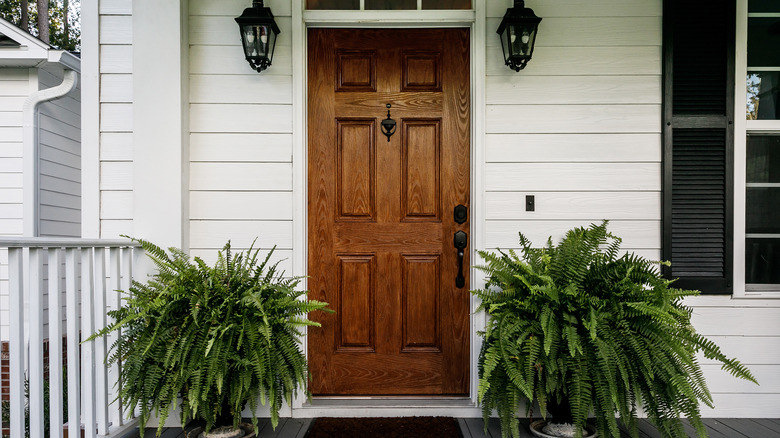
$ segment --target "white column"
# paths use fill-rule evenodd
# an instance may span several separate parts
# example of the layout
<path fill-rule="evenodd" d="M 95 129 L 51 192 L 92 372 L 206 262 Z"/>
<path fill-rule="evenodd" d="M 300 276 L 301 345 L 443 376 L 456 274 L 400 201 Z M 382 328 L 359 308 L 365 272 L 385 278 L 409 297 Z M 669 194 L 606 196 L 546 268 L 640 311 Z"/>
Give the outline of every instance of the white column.
<path fill-rule="evenodd" d="M 134 237 L 142 238 L 163 247 L 175 246 L 187 250 L 189 213 L 188 203 L 189 173 L 188 49 L 187 0 L 152 1 L 143 0 L 132 2 L 133 44 L 133 84 L 134 202 L 133 229 Z"/>

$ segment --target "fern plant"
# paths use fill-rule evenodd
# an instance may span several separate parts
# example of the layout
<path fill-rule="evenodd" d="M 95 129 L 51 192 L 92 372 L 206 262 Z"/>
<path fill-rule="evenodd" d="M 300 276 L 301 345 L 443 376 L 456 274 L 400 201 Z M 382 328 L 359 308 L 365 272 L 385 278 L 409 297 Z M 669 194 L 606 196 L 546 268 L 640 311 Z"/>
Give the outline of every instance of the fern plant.
<path fill-rule="evenodd" d="M 522 259 L 513 251 L 479 252 L 486 264 L 477 267 L 487 274 L 486 289 L 471 291 L 482 300 L 481 307 L 489 317 L 479 358 L 479 397 L 486 423 L 494 408 L 499 414 L 503 437 L 519 437 L 518 409 L 525 404 L 529 417 L 536 404 L 545 417 L 551 404 L 568 405 L 579 438 L 590 414 L 595 417 L 595 425 L 600 436 L 619 436 L 618 416 L 634 437 L 638 436 L 637 413 L 640 406 L 663 435 L 669 437 L 686 437 L 680 418 L 685 415 L 701 437 L 706 436 L 699 409 L 700 402 L 710 407 L 714 404 L 696 357 L 697 352 L 722 363 L 722 368 L 737 377 L 757 383 L 750 371 L 737 360 L 726 357 L 715 344 L 698 334 L 691 325 L 692 310 L 683 304 L 683 299 L 700 292 L 672 288 L 672 282 L 661 277 L 656 264 L 633 254 L 620 255 L 621 240 L 608 232 L 606 221 L 598 225 L 570 230 L 557 246 L 549 239 L 545 248 L 532 248 L 529 240 L 520 232 Z"/>
<path fill-rule="evenodd" d="M 191 419 L 204 420 L 207 433 L 215 426 L 238 426 L 245 404 L 253 411 L 253 425 L 257 431 L 255 414 L 258 398 L 263 405 L 269 403 L 273 428 L 278 424 L 278 412 L 284 400 L 290 403 L 293 395 L 299 388 L 306 388 L 308 375 L 306 359 L 300 347 L 301 328 L 308 325 L 320 325 L 307 319 L 307 313 L 326 309 L 327 303 L 300 298 L 307 292 L 296 290 L 301 278 L 286 278 L 270 260 L 273 249 L 261 260 L 256 249 L 233 254 L 229 241 L 220 252 L 215 267 L 210 267 L 197 257 L 193 261 L 181 250 L 171 247 L 168 252 L 147 241 L 137 240 L 156 266 L 157 272 L 145 283 L 134 281 L 122 307 L 108 313 L 116 322 L 90 338 L 118 331 L 118 338 L 111 348 L 108 363 L 121 362 L 118 399 L 122 405 L 139 411 L 142 431 L 152 413 L 159 418 L 158 437 L 171 407 L 181 400 L 183 426 Z"/>

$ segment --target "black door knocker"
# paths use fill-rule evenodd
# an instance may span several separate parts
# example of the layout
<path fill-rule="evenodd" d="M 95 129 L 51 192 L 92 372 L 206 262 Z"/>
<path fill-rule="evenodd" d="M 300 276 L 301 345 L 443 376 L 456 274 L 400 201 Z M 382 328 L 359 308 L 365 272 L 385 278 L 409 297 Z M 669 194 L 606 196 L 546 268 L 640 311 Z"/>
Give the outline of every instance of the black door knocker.
<path fill-rule="evenodd" d="M 396 121 L 390 117 L 390 112 L 391 104 L 387 103 L 386 106 L 388 109 L 387 114 L 387 118 L 381 121 L 381 126 L 383 134 L 386 135 L 388 142 L 390 142 L 390 137 L 395 133 L 396 129 Z"/>

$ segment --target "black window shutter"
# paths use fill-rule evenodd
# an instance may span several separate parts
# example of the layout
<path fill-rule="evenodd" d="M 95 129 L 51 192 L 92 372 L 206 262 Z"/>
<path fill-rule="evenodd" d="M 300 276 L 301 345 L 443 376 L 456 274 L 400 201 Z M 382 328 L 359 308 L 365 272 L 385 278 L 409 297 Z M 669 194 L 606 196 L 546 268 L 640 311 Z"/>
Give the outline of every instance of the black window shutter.
<path fill-rule="evenodd" d="M 663 177 L 663 259 L 672 263 L 664 272 L 670 278 L 677 278 L 676 287 L 700 290 L 704 293 L 732 293 L 733 259 L 733 156 L 735 0 L 664 0 L 663 76 L 664 82 Z"/>

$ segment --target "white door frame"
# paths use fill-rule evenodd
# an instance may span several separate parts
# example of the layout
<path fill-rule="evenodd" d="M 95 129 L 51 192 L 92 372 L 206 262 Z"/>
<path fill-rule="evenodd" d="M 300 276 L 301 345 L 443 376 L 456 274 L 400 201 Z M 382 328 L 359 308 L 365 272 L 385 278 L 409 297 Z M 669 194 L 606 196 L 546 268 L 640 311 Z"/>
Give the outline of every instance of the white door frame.
<path fill-rule="evenodd" d="M 362 27 L 404 28 L 417 27 L 466 27 L 470 29 L 471 135 L 471 151 L 470 218 L 471 222 L 470 251 L 472 261 L 478 260 L 476 250 L 484 247 L 484 187 L 483 174 L 485 131 L 486 0 L 473 0 L 474 9 L 469 11 L 304 11 L 304 0 L 299 0 L 292 5 L 293 129 L 293 195 L 294 199 L 293 270 L 296 275 L 306 276 L 307 272 L 308 238 L 307 206 L 307 30 L 311 27 Z M 401 416 L 442 415 L 464 417 L 481 417 L 481 409 L 476 404 L 478 383 L 477 362 L 481 340 L 477 334 L 485 325 L 485 313 L 474 314 L 479 301 L 472 296 L 470 300 L 470 393 L 468 398 L 455 399 L 441 398 L 406 398 L 348 397 L 341 399 L 318 400 L 310 405 L 300 393 L 294 400 L 289 415 L 293 417 L 342 416 Z M 471 268 L 471 288 L 477 286 L 479 272 Z M 303 349 L 308 354 L 307 339 L 303 338 Z"/>

